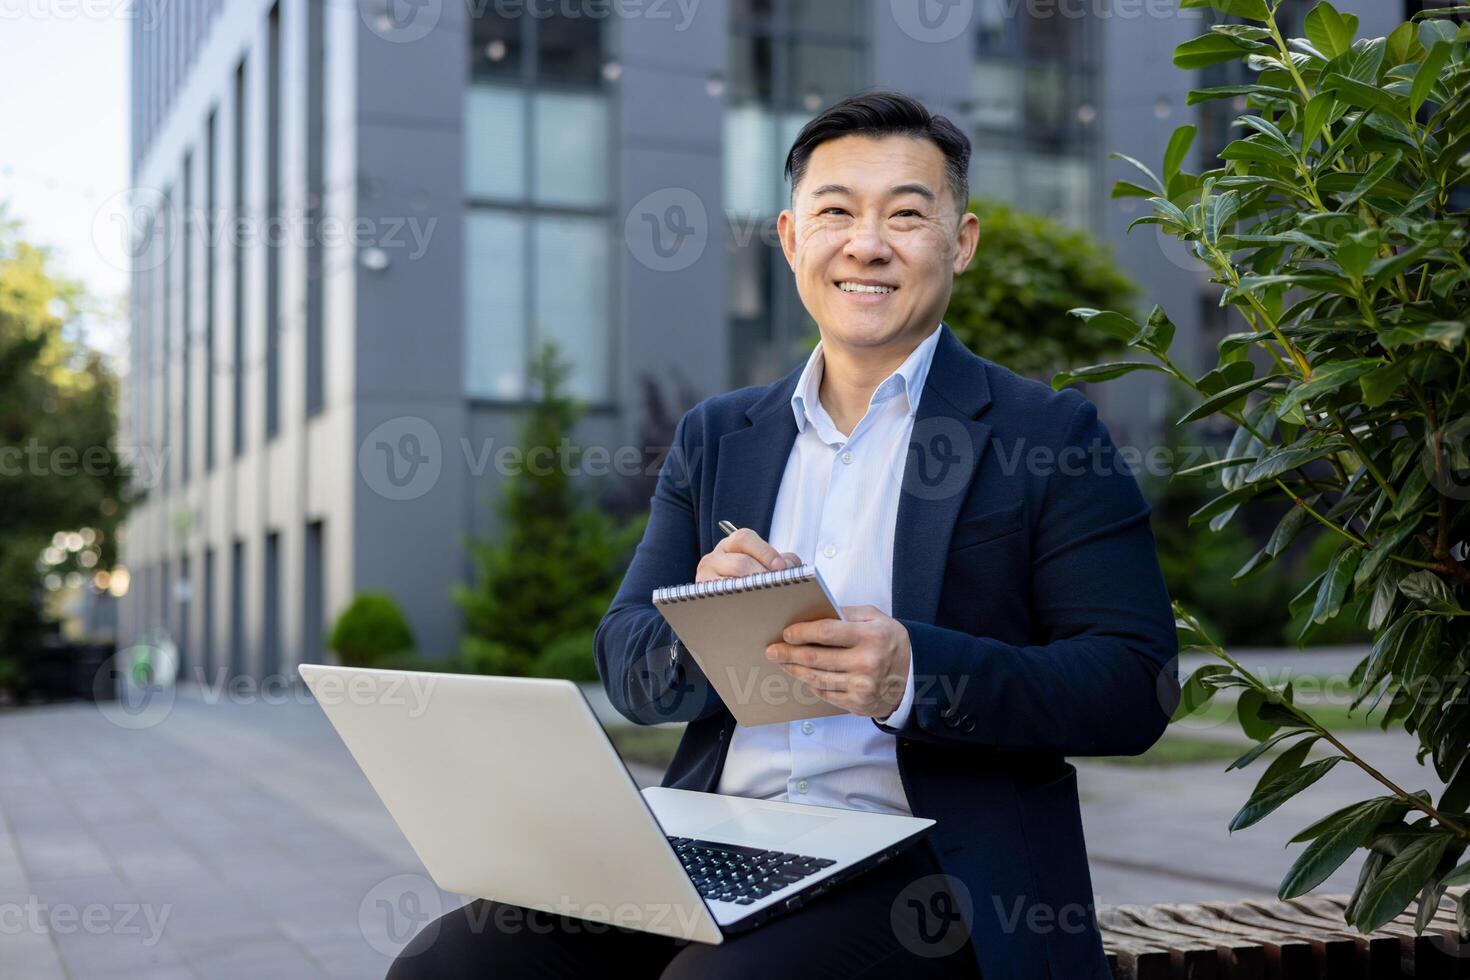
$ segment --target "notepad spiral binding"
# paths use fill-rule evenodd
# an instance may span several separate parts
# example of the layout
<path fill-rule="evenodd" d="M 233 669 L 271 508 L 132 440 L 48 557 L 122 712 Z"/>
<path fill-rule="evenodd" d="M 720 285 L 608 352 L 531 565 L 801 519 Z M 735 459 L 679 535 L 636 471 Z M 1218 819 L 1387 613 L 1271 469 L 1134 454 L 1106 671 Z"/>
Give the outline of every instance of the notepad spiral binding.
<path fill-rule="evenodd" d="M 788 569 L 759 573 L 747 576 L 658 588 L 653 591 L 652 602 L 656 604 L 670 604 L 710 596 L 740 593 L 779 586 L 805 580 L 815 575 L 815 566 L 805 564 Z"/>

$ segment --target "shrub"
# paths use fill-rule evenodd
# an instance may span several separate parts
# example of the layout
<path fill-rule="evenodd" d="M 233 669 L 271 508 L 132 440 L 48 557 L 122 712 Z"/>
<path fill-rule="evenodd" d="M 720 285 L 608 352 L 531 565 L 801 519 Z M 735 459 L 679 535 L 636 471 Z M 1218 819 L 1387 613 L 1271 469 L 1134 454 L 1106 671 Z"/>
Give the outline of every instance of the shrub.
<path fill-rule="evenodd" d="M 368 667 L 388 666 L 390 661 L 412 651 L 414 640 L 411 630 L 399 606 L 391 596 L 383 593 L 365 593 L 357 596 L 338 618 L 329 640 L 329 646 L 337 655 L 340 663 L 347 666 Z"/>
<path fill-rule="evenodd" d="M 1319 625 L 1358 608 L 1376 643 L 1352 674 L 1358 705 L 1386 703 L 1382 726 L 1401 725 L 1446 786 L 1438 796 L 1402 787 L 1368 764 L 1293 700 L 1292 684 L 1265 683 L 1233 659 L 1185 608 L 1176 605 L 1183 648 L 1206 651 L 1224 661 L 1197 669 L 1184 686 L 1178 716 L 1201 706 L 1219 689 L 1239 690 L 1238 715 L 1247 735 L 1259 743 L 1230 767 L 1242 769 L 1272 747 L 1282 747 L 1231 824 L 1232 831 L 1251 826 L 1346 760 L 1388 792 L 1337 810 L 1296 835 L 1306 845 L 1279 887 L 1283 899 L 1313 890 L 1360 848 L 1369 849 L 1344 919 L 1362 931 L 1377 929 L 1419 899 L 1416 927 L 1422 932 L 1448 886 L 1470 881 L 1470 863 L 1459 863 L 1470 841 L 1469 619 L 1465 538 L 1469 532 L 1470 355 L 1465 340 L 1470 298 L 1469 225 L 1464 184 L 1470 171 L 1470 28 L 1423 13 L 1382 39 L 1354 40 L 1357 21 L 1322 1 L 1305 18 L 1305 38 L 1285 40 L 1268 0 L 1182 0 L 1240 17 L 1176 48 L 1174 62 L 1186 70 L 1238 59 L 1255 72 L 1252 82 L 1190 93 L 1190 104 L 1215 98 L 1245 99 L 1240 137 L 1220 151 L 1221 165 L 1196 176 L 1182 170 L 1194 127 L 1179 128 L 1167 147 L 1160 176 L 1138 163 L 1148 185 L 1123 181 L 1113 193 L 1148 197 L 1153 210 L 1139 220 L 1188 243 L 1247 328 L 1221 341 L 1217 367 L 1195 378 L 1169 359 L 1174 326 L 1157 306 L 1142 325 L 1112 311 L 1078 310 L 1080 317 L 1150 357 L 1063 373 L 1053 383 L 1107 379 L 1143 370 L 1167 373 L 1194 396 L 1180 424 L 1224 415 L 1236 429 L 1226 456 L 1195 473 L 1219 473 L 1224 491 L 1196 510 L 1190 521 L 1219 529 L 1241 511 L 1291 504 L 1266 542 L 1240 572 L 1277 560 L 1301 534 L 1326 536 L 1333 551 L 1327 567 L 1300 590 L 1290 607 Z M 1456 903 L 1461 934 L 1470 935 L 1470 899 Z M 1314 746 L 1329 749 L 1324 758 L 1307 759 Z"/>
<path fill-rule="evenodd" d="M 1113 353 L 1123 346 L 1115 337 L 1081 328 L 1068 314 L 1075 306 L 1125 310 L 1132 302 L 1137 289 L 1114 262 L 1107 249 L 1086 232 L 1070 228 L 1043 216 L 1019 211 L 991 200 L 973 199 L 968 208 L 979 217 L 980 227 L 976 255 L 963 275 L 956 279 L 945 319 L 959 339 L 976 352 L 1027 376 L 1048 377 L 1058 369 Z"/>

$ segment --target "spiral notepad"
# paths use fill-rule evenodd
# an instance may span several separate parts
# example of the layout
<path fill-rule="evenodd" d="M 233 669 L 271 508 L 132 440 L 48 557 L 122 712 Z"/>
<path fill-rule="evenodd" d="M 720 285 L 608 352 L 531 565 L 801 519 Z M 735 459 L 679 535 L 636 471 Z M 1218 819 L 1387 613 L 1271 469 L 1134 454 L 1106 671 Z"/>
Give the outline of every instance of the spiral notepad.
<path fill-rule="evenodd" d="M 695 660 L 740 725 L 753 726 L 841 714 L 843 710 L 821 699 L 808 686 L 765 658 L 764 651 L 792 623 L 821 619 L 842 619 L 841 612 L 815 565 L 805 565 L 741 577 L 659 588 L 652 592 L 652 601 Z"/>

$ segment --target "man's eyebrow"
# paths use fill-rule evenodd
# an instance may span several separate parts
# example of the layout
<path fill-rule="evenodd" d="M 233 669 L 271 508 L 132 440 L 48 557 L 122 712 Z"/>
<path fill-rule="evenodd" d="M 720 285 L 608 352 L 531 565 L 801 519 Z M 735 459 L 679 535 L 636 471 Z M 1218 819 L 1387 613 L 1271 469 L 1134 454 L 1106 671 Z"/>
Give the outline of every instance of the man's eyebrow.
<path fill-rule="evenodd" d="M 918 183 L 909 183 L 894 186 L 890 191 L 890 196 L 899 196 L 905 194 L 914 194 L 924 198 L 931 203 L 937 203 L 937 195 L 925 185 Z"/>
<path fill-rule="evenodd" d="M 852 192 L 850 188 L 844 185 L 834 184 L 826 184 L 819 187 L 812 192 L 812 196 L 816 197 L 828 194 L 851 194 Z"/>

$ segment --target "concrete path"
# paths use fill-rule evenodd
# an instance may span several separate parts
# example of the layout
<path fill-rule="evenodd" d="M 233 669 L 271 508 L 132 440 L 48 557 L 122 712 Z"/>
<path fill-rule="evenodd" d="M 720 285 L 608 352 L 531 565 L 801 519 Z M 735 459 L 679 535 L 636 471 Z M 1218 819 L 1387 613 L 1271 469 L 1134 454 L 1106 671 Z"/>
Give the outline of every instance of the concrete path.
<path fill-rule="evenodd" d="M 148 726 L 80 703 L 0 712 L 0 961 L 4 978 L 202 980 L 382 977 L 394 952 L 428 920 L 464 900 L 437 890 L 323 716 L 300 691 L 245 703 L 207 702 L 197 690 L 181 693 Z M 1086 827 L 1099 903 L 1150 902 L 1271 894 L 1293 855 L 1281 846 L 1297 829 L 1334 807 L 1377 792 L 1375 783 L 1343 764 L 1304 796 L 1257 826 L 1231 837 L 1225 827 L 1260 772 L 1221 774 L 1221 765 L 1144 770 L 1079 761 Z M 1401 736 L 1366 735 L 1351 742 L 1386 772 L 1414 789 L 1435 785 L 1413 761 L 1412 743 Z M 1330 880 L 1328 888 L 1350 889 L 1355 869 Z M 634 774 L 644 785 L 658 780 L 658 772 L 639 767 Z"/>

